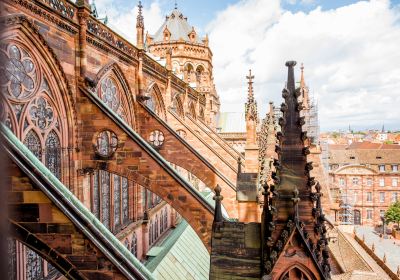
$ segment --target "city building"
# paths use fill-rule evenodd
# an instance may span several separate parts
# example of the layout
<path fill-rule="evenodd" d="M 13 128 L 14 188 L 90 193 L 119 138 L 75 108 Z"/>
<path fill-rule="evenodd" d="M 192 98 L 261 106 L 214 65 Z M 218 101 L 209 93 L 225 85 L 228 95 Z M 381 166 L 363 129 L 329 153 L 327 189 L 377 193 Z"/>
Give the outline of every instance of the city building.
<path fill-rule="evenodd" d="M 330 190 L 333 199 L 341 205 L 336 214 L 336 219 L 342 223 L 348 224 L 376 226 L 382 224 L 381 218 L 389 206 L 400 199 L 400 175 L 399 171 L 400 159 L 400 145 L 395 145 L 365 142 L 355 142 L 349 145 L 329 145 L 329 153 L 328 160 L 329 164 Z"/>

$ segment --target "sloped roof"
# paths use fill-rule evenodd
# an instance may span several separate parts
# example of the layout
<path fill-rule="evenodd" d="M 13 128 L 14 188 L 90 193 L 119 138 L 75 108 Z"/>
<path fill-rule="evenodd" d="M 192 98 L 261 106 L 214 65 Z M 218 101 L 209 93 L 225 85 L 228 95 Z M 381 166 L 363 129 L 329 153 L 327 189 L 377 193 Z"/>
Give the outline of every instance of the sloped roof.
<path fill-rule="evenodd" d="M 153 42 L 155 43 L 164 41 L 164 31 L 166 26 L 171 34 L 170 41 L 177 41 L 182 39 L 187 42 L 191 42 L 189 37 L 189 33 L 191 33 L 193 29 L 189 24 L 186 17 L 184 17 L 182 13 L 176 8 L 175 8 L 170 15 L 166 17 L 166 20 L 162 26 L 158 30 L 153 37 Z M 196 38 L 195 43 L 202 43 L 201 39 L 197 35 Z"/>
<path fill-rule="evenodd" d="M 180 280 L 193 279 L 205 280 L 209 279 L 210 259 L 209 253 L 197 235 L 184 219 L 159 246 L 163 249 L 158 255 L 150 259 L 145 265 L 153 274 L 156 279 Z"/>

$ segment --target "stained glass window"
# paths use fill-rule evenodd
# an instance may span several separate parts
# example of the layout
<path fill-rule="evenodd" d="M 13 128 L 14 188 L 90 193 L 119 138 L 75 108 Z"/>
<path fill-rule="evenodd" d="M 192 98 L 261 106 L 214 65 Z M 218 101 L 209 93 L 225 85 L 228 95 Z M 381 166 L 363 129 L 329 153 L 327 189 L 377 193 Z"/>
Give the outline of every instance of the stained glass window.
<path fill-rule="evenodd" d="M 93 214 L 98 218 L 100 218 L 99 195 L 99 176 L 98 178 L 99 171 L 96 170 L 94 173 L 93 180 L 93 187 L 92 196 L 93 200 L 92 209 Z"/>
<path fill-rule="evenodd" d="M 100 170 L 101 193 L 101 210 L 102 222 L 108 229 L 110 226 L 110 173 L 106 172 L 107 171 Z"/>
<path fill-rule="evenodd" d="M 26 248 L 26 279 L 29 280 L 35 280 L 44 277 L 43 270 L 43 261 L 41 257 L 36 253 L 27 247 Z"/>
<path fill-rule="evenodd" d="M 42 150 L 40 140 L 37 134 L 34 130 L 30 130 L 27 134 L 23 142 L 26 147 L 40 160 L 42 160 Z"/>
<path fill-rule="evenodd" d="M 134 233 L 132 238 L 131 245 L 131 252 L 136 258 L 137 256 L 137 238 L 136 233 Z"/>
<path fill-rule="evenodd" d="M 165 231 L 168 227 L 168 213 L 167 209 L 165 209 L 164 216 L 164 221 Z"/>
<path fill-rule="evenodd" d="M 121 223 L 121 190 L 120 181 L 121 177 L 116 175 L 113 175 L 114 179 L 114 226 L 116 227 L 120 225 Z"/>
<path fill-rule="evenodd" d="M 46 141 L 45 164 L 48 169 L 59 179 L 61 178 L 61 148 L 59 138 L 55 131 L 53 129 L 48 135 Z"/>
<path fill-rule="evenodd" d="M 16 280 L 17 278 L 17 269 L 16 250 L 16 242 L 14 239 L 8 238 L 7 237 L 8 253 L 8 279 L 11 280 Z"/>
<path fill-rule="evenodd" d="M 123 223 L 126 223 L 129 219 L 129 184 L 127 178 L 122 178 L 122 219 Z"/>

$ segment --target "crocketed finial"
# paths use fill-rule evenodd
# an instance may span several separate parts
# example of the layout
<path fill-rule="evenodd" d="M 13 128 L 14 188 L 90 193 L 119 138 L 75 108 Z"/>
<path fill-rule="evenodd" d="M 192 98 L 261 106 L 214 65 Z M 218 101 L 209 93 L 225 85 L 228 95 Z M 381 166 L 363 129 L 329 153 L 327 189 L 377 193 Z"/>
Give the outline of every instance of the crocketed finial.
<path fill-rule="evenodd" d="M 143 8 L 141 1 L 139 1 L 138 8 L 138 13 L 136 27 L 140 27 L 144 28 L 144 20 L 142 12 L 142 8 Z"/>

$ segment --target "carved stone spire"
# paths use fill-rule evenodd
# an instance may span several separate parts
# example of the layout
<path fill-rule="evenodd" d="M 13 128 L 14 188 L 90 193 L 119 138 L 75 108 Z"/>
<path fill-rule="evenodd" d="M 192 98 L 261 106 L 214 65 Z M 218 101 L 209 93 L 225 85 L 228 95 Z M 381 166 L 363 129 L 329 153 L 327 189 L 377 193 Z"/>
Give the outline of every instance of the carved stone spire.
<path fill-rule="evenodd" d="M 246 120 L 250 119 L 257 120 L 258 118 L 257 107 L 257 103 L 254 98 L 253 84 L 254 74 L 253 76 L 250 69 L 249 71 L 249 75 L 245 77 L 248 79 L 248 95 L 247 102 L 245 106 L 245 112 Z"/>
<path fill-rule="evenodd" d="M 306 85 L 304 75 L 304 66 L 302 62 L 300 69 L 301 69 L 301 71 L 300 88 L 302 96 L 302 100 L 304 109 L 308 110 L 310 106 L 309 105 L 310 102 L 309 97 L 309 90 L 307 86 Z"/>
<path fill-rule="evenodd" d="M 136 25 L 137 35 L 137 47 L 140 49 L 144 49 L 144 19 L 142 13 L 142 9 L 143 7 L 141 1 L 139 1 L 138 8 L 138 12 Z"/>
<path fill-rule="evenodd" d="M 142 13 L 142 9 L 143 7 L 141 1 L 139 1 L 138 8 L 138 12 L 136 25 L 137 29 L 139 27 L 144 28 L 144 19 Z"/>
<path fill-rule="evenodd" d="M 258 119 L 257 104 L 254 98 L 253 85 L 254 74 L 253 76 L 250 69 L 249 71 L 249 75 L 245 77 L 248 79 L 248 97 L 247 102 L 245 105 L 246 132 L 245 160 L 245 172 L 248 173 L 258 172 L 259 168 L 259 150 L 257 140 L 257 129 Z"/>

